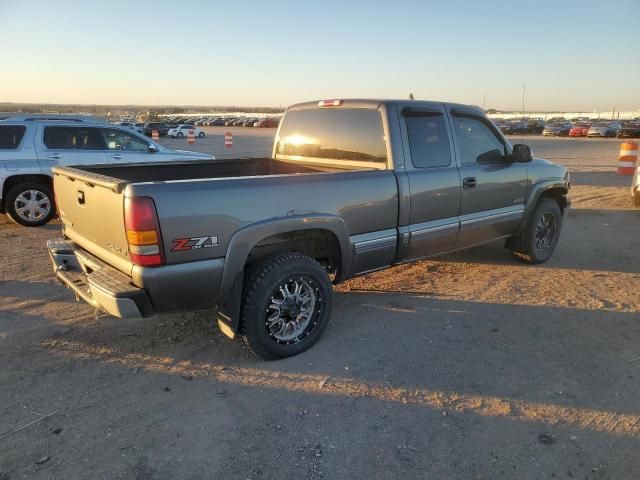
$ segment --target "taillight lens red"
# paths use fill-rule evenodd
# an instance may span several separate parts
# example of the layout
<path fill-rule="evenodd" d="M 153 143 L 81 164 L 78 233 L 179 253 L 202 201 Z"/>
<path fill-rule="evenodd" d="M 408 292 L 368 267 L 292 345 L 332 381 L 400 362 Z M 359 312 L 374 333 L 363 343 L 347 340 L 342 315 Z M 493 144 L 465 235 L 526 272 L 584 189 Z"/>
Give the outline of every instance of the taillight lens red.
<path fill-rule="evenodd" d="M 160 232 L 156 209 L 153 200 L 148 197 L 125 197 L 124 213 L 126 233 L 129 246 L 129 257 L 134 264 L 142 266 L 159 266 L 164 264 L 164 258 Z"/>

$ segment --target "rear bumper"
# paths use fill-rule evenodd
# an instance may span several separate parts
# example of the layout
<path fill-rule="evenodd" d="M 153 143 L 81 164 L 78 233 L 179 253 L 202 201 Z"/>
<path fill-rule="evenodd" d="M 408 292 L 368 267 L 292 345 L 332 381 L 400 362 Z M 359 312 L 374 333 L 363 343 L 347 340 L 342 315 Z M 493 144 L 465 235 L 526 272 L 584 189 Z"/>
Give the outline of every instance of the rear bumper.
<path fill-rule="evenodd" d="M 54 239 L 47 242 L 47 246 L 53 265 L 56 278 L 75 293 L 77 298 L 83 300 L 94 308 L 120 318 L 138 318 L 150 316 L 154 313 L 151 302 L 145 290 L 137 287 L 131 283 L 131 279 L 121 272 L 106 264 L 87 252 L 78 248 L 73 242 L 62 239 Z"/>
<path fill-rule="evenodd" d="M 225 260 L 221 258 L 156 267 L 147 267 L 133 266 L 130 276 L 111 266 L 85 250 L 73 241 L 64 239 L 54 239 L 47 242 L 49 253 L 57 279 L 73 291 L 76 296 L 95 308 L 120 318 L 133 318 L 146 317 L 159 313 L 201 310 L 214 307 L 225 302 L 227 298 L 220 298 L 220 287 Z"/>

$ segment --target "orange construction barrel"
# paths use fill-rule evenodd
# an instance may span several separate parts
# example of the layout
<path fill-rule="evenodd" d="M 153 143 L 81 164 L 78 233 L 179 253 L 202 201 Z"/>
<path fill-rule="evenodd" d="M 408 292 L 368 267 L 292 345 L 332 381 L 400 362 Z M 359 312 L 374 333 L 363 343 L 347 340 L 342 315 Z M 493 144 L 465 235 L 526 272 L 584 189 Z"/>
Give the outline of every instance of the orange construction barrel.
<path fill-rule="evenodd" d="M 190 144 L 194 144 L 196 143 L 195 139 L 195 135 L 194 130 L 190 129 L 188 132 L 188 143 Z"/>
<path fill-rule="evenodd" d="M 636 165 L 638 162 L 638 144 L 632 141 L 624 142 L 621 146 L 617 171 L 618 175 L 633 176 L 635 171 Z"/>

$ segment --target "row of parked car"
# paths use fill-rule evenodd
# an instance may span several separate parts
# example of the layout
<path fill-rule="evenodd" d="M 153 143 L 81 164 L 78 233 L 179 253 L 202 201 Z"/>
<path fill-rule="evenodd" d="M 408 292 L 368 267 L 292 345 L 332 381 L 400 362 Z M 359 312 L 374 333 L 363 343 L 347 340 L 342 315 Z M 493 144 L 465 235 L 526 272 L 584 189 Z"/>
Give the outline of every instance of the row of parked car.
<path fill-rule="evenodd" d="M 189 130 L 194 130 L 195 137 L 203 137 L 206 135 L 204 131 L 197 127 L 204 126 L 225 126 L 265 128 L 274 128 L 278 126 L 280 118 L 274 117 L 256 118 L 250 117 L 169 117 L 166 121 L 160 122 L 136 123 L 129 121 L 118 122 L 120 126 L 126 127 L 150 137 L 155 129 L 160 136 L 170 136 L 180 138 L 187 135 Z"/>
<path fill-rule="evenodd" d="M 596 137 L 640 138 L 640 117 L 632 120 L 622 121 L 612 120 L 592 119 L 584 117 L 573 118 L 569 120 L 562 117 L 555 117 L 545 121 L 541 118 L 520 118 L 507 120 L 498 118 L 493 119 L 494 123 L 499 127 L 504 134 L 511 135 L 538 134 L 549 136 Z"/>

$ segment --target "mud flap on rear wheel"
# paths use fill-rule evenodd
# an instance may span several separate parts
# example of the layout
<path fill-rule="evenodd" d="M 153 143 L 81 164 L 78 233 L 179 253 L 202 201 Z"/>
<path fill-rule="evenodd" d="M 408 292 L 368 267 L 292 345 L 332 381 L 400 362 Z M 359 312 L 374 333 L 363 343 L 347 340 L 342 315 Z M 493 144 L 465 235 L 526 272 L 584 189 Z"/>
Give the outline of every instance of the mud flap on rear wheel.
<path fill-rule="evenodd" d="M 242 301 L 243 279 L 243 273 L 241 272 L 236 277 L 229 296 L 223 305 L 217 308 L 217 323 L 219 328 L 223 334 L 232 339 L 234 339 L 239 327 L 240 315 L 240 310 Z"/>

